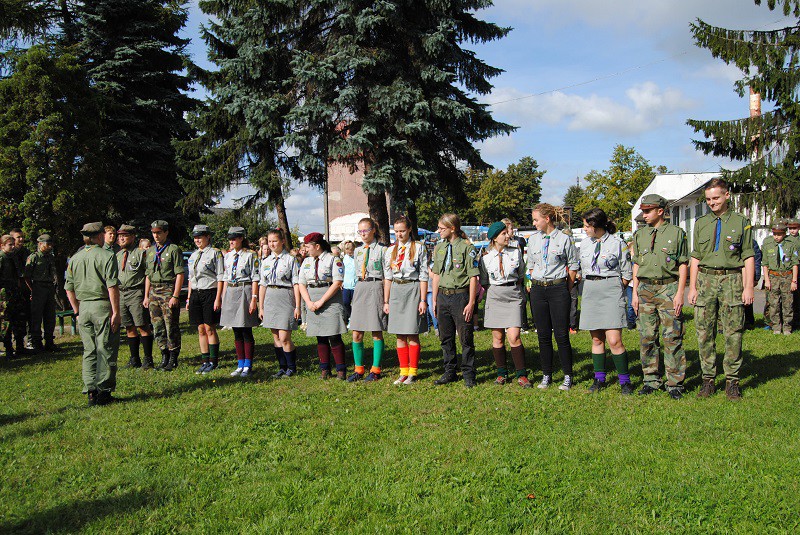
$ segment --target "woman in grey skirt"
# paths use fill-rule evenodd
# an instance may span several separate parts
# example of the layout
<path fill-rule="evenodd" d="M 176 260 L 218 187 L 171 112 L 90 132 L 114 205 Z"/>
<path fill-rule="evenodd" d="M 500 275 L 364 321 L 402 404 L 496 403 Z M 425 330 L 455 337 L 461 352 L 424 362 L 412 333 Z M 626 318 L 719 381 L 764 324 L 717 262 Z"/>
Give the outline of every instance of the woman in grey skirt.
<path fill-rule="evenodd" d="M 508 247 L 510 238 L 505 224 L 499 220 L 490 226 L 487 235 L 490 242 L 487 253 L 481 257 L 479 266 L 480 272 L 479 279 L 481 284 L 486 290 L 486 298 L 484 320 L 484 327 L 492 330 L 492 349 L 497 369 L 496 384 L 501 385 L 509 382 L 506 360 L 505 340 L 508 339 L 515 368 L 515 374 L 518 384 L 524 388 L 528 388 L 532 386 L 527 377 L 527 370 L 525 364 L 525 350 L 520 338 L 520 333 L 522 322 L 521 303 L 526 298 L 522 286 L 525 278 L 526 266 L 521 249 Z"/>
<path fill-rule="evenodd" d="M 300 317 L 299 266 L 286 248 L 286 238 L 282 229 L 275 229 L 268 232 L 266 239 L 271 254 L 261 260 L 259 283 L 259 315 L 262 319 L 262 325 L 272 330 L 274 349 L 279 366 L 278 372 L 271 377 L 275 378 L 290 377 L 296 373 L 296 353 L 290 332 L 297 329 L 297 321 Z"/>
<path fill-rule="evenodd" d="M 350 327 L 353 332 L 352 348 L 355 362 L 355 372 L 347 378 L 350 383 L 360 380 L 364 377 L 365 369 L 363 362 L 363 336 L 366 331 L 371 331 L 373 339 L 373 362 L 370 372 L 364 381 L 374 381 L 380 379 L 381 375 L 380 363 L 384 346 L 383 331 L 387 329 L 387 317 L 383 306 L 387 299 L 384 293 L 384 259 L 386 247 L 377 243 L 375 237 L 377 224 L 371 218 L 364 218 L 359 221 L 358 232 L 364 244 L 355 250 L 355 264 L 358 281 L 355 287 L 351 305 Z"/>
<path fill-rule="evenodd" d="M 317 336 L 317 349 L 322 379 L 329 379 L 331 370 L 330 359 L 332 355 L 336 365 L 337 377 L 343 381 L 346 377 L 346 367 L 344 359 L 344 346 L 341 335 L 347 331 L 341 293 L 342 282 L 344 277 L 344 266 L 341 260 L 332 255 L 330 245 L 320 233 L 314 232 L 305 236 L 304 241 L 308 255 L 301 267 L 298 281 L 300 294 L 307 307 L 307 336 Z"/>
<path fill-rule="evenodd" d="M 258 310 L 258 254 L 250 249 L 245 234 L 245 229 L 241 227 L 230 227 L 228 234 L 230 249 L 224 258 L 225 270 L 225 278 L 222 293 L 222 304 L 220 324 L 233 328 L 238 365 L 230 376 L 247 377 L 251 371 L 254 354 L 254 341 L 252 327 L 259 325 Z"/>
<path fill-rule="evenodd" d="M 428 262 L 426 249 L 423 243 L 411 240 L 411 221 L 405 216 L 399 216 L 393 224 L 397 240 L 394 245 L 387 250 L 384 262 L 384 293 L 387 297 L 382 310 L 388 315 L 388 332 L 397 335 L 397 351 L 400 368 L 400 376 L 393 384 L 413 384 L 418 372 L 420 349 L 419 333 L 427 331 L 427 310 Z"/>
<path fill-rule="evenodd" d="M 584 229 L 587 237 L 580 245 L 580 263 L 584 281 L 583 286 L 580 328 L 591 332 L 592 340 L 592 354 L 595 378 L 588 392 L 595 393 L 606 386 L 605 343 L 608 342 L 623 394 L 630 395 L 633 390 L 630 380 L 626 350 L 623 344 L 621 332 L 627 325 L 625 287 L 632 279 L 632 264 L 626 244 L 615 235 L 616 227 L 608 218 L 605 212 L 597 207 L 583 213 Z"/>

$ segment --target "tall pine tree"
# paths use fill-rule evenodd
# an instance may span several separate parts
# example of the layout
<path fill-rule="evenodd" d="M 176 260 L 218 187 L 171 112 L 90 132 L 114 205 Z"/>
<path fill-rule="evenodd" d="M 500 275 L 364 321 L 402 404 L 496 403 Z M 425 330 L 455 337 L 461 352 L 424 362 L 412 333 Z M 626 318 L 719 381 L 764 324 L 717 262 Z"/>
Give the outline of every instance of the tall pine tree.
<path fill-rule="evenodd" d="M 701 20 L 691 26 L 697 46 L 709 49 L 713 56 L 736 66 L 744 72 L 745 78 L 735 83 L 735 91 L 744 98 L 751 89 L 774 106 L 773 110 L 758 117 L 711 121 L 689 120 L 688 124 L 697 132 L 702 132 L 706 139 L 694 141 L 695 146 L 704 153 L 749 163 L 740 169 L 724 172 L 738 190 L 756 197 L 757 201 L 783 215 L 794 215 L 800 207 L 800 102 L 800 69 L 798 65 L 798 54 L 800 50 L 800 2 L 796 0 L 766 0 L 769 10 L 781 9 L 784 15 L 798 20 L 781 29 L 766 31 L 731 30 L 712 26 Z M 755 0 L 756 5 L 761 5 L 762 0 Z"/>

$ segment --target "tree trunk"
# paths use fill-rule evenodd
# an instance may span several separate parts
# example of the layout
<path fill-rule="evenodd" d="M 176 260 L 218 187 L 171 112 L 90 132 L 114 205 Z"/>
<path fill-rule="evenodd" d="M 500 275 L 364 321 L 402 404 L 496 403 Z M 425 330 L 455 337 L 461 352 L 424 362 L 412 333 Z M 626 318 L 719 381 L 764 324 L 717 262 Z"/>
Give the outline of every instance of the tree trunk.
<path fill-rule="evenodd" d="M 370 216 L 377 224 L 377 230 L 376 239 L 379 243 L 388 244 L 390 241 L 389 226 L 389 216 L 387 206 L 385 192 L 379 193 L 367 193 L 369 212 Z"/>
<path fill-rule="evenodd" d="M 407 203 L 407 217 L 410 219 L 412 227 L 411 229 L 411 240 L 419 240 L 418 231 L 418 217 L 416 208 L 415 199 L 409 199 Z"/>
<path fill-rule="evenodd" d="M 287 216 L 285 204 L 285 198 L 281 188 L 276 188 L 276 190 L 270 192 L 270 200 L 275 207 L 278 220 L 278 227 L 283 230 L 286 238 L 286 245 L 287 249 L 291 249 L 293 247 L 293 243 Z"/>

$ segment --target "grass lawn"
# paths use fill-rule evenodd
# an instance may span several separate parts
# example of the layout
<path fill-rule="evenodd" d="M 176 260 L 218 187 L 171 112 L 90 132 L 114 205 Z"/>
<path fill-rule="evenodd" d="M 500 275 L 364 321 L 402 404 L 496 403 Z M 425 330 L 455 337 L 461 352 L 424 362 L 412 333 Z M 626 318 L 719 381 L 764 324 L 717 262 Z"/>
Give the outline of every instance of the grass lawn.
<path fill-rule="evenodd" d="M 0 362 L 0 452 L 3 476 L 0 491 L 0 533 L 307 533 L 692 532 L 797 532 L 800 527 L 800 333 L 785 338 L 760 329 L 746 332 L 742 402 L 730 403 L 720 391 L 710 400 L 695 399 L 699 373 L 694 323 L 687 321 L 688 396 L 675 402 L 663 391 L 648 397 L 622 397 L 616 384 L 594 397 L 584 393 L 592 379 L 588 332 L 572 336 L 579 384 L 570 392 L 495 386 L 489 331 L 476 333 L 479 386 L 469 391 L 460 383 L 437 387 L 432 382 L 441 372 L 440 345 L 433 335 L 424 336 L 420 383 L 406 388 L 391 384 L 398 372 L 393 338 L 387 338 L 386 379 L 371 385 L 318 380 L 314 340 L 296 332 L 302 374 L 290 380 L 270 381 L 275 365 L 268 331 L 256 328 L 257 358 L 255 375 L 245 380 L 231 378 L 233 341 L 231 331 L 222 331 L 224 366 L 215 376 L 196 376 L 197 337 L 185 323 L 181 366 L 173 373 L 119 369 L 116 405 L 88 408 L 80 390 L 80 340 L 63 338 L 61 353 Z M 641 387 L 637 333 L 626 330 L 623 340 L 631 352 L 634 386 Z M 540 379 L 536 334 L 523 335 L 533 380 Z M 120 365 L 128 361 L 128 349 L 120 348 Z"/>

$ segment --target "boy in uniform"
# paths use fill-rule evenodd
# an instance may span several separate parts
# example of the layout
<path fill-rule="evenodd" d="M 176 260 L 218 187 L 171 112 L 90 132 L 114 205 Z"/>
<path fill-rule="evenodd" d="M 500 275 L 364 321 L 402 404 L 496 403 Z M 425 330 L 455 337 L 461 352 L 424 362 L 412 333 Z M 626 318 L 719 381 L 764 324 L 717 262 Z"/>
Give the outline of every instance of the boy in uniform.
<path fill-rule="evenodd" d="M 787 239 L 787 227 L 784 222 L 778 222 L 772 225 L 772 236 L 764 239 L 762 246 L 763 255 L 762 266 L 765 288 L 768 292 L 770 305 L 770 317 L 766 319 L 775 334 L 789 335 L 792 331 L 793 309 L 793 302 L 792 293 L 797 290 L 798 270 L 798 243 Z"/>
<path fill-rule="evenodd" d="M 152 369 L 154 364 L 152 359 L 153 341 L 153 336 L 148 313 L 143 305 L 146 270 L 145 251 L 137 247 L 136 235 L 136 228 L 130 225 L 124 224 L 119 227 L 118 236 L 120 248 L 116 255 L 119 273 L 120 290 L 121 324 L 125 327 L 130 354 L 130 359 L 126 367 L 142 368 L 144 370 Z M 140 357 L 140 346 L 144 351 L 144 361 Z"/>

